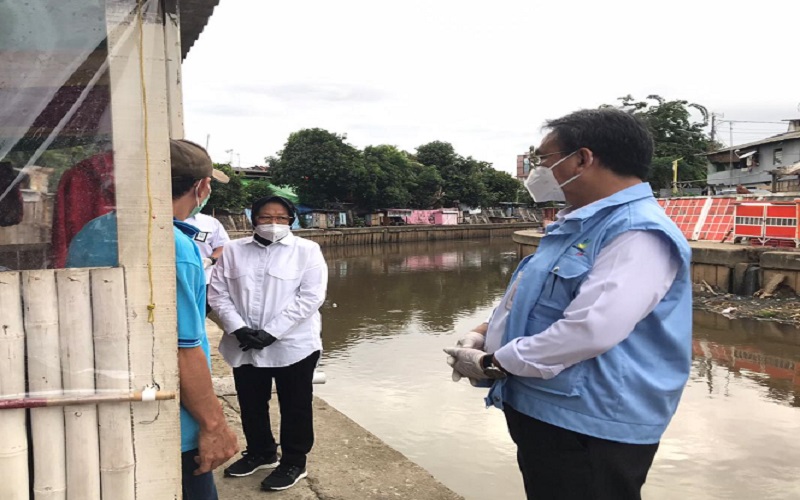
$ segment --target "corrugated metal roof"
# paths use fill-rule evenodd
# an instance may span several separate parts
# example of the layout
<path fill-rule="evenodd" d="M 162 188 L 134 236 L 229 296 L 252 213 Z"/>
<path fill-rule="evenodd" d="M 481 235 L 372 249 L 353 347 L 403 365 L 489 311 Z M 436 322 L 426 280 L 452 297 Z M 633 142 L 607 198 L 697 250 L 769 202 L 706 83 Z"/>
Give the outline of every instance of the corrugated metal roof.
<path fill-rule="evenodd" d="M 798 162 L 788 166 L 776 169 L 776 173 L 780 176 L 794 175 L 800 173 L 800 162 Z"/>
<path fill-rule="evenodd" d="M 220 0 L 179 0 L 179 6 L 181 29 L 181 42 L 182 58 L 185 59 L 190 49 L 201 34 L 219 1 Z"/>
<path fill-rule="evenodd" d="M 771 143 L 780 142 L 787 140 L 800 139 L 800 131 L 793 131 L 777 135 L 753 142 L 734 146 L 710 152 L 705 154 L 706 156 L 730 151 L 731 149 L 735 150 L 739 150 Z"/>

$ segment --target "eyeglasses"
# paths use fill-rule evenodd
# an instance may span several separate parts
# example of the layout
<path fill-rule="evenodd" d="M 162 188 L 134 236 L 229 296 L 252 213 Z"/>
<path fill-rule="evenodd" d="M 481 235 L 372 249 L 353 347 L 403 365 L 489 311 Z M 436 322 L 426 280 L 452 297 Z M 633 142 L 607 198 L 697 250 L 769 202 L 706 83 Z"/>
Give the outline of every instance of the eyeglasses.
<path fill-rule="evenodd" d="M 555 152 L 542 155 L 538 155 L 531 152 L 529 158 L 531 166 L 537 167 L 541 166 L 544 159 L 552 155 L 561 154 L 567 153 L 567 151 L 559 151 Z"/>
<path fill-rule="evenodd" d="M 287 216 L 257 216 L 256 219 L 259 223 L 280 223 L 285 224 L 289 222 L 291 218 Z"/>

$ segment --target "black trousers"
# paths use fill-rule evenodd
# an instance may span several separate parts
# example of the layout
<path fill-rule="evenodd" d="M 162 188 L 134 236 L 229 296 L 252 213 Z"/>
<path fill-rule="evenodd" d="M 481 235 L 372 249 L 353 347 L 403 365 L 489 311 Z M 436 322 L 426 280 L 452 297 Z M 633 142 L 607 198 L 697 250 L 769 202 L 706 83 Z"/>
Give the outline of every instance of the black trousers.
<path fill-rule="evenodd" d="M 313 393 L 312 383 L 314 370 L 321 353 L 317 351 L 306 358 L 289 366 L 277 368 L 262 368 L 246 365 L 233 369 L 234 380 L 241 412 L 241 419 L 246 440 L 248 453 L 257 454 L 269 458 L 277 452 L 277 445 L 270 427 L 269 403 L 272 392 L 272 384 L 274 379 L 279 400 L 281 461 L 282 464 L 305 467 L 307 455 L 313 446 L 314 440 L 312 405 Z"/>
<path fill-rule="evenodd" d="M 528 500 L 640 500 L 640 492 L 658 447 L 658 443 L 644 445 L 628 444 L 596 438 L 551 425 L 523 414 L 505 403 L 504 411 L 510 435 L 517 446 L 517 458 Z"/>
<path fill-rule="evenodd" d="M 182 496 L 184 500 L 218 500 L 218 495 L 214 480 L 213 472 L 208 472 L 197 476 L 193 475 L 198 466 L 194 459 L 200 452 L 196 449 L 182 453 Z"/>

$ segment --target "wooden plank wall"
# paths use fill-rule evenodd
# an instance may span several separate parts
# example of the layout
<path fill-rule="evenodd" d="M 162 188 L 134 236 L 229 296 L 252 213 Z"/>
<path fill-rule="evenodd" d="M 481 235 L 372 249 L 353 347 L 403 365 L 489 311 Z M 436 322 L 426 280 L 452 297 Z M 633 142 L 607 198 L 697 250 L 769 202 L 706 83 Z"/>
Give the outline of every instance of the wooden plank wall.
<path fill-rule="evenodd" d="M 0 331 L 0 397 L 46 397 L 56 395 L 76 396 L 111 392 L 130 393 L 129 338 L 126 315 L 125 278 L 122 268 L 107 269 L 82 269 L 42 270 L 0 273 L 0 308 L 4 315 Z M 4 438 L 0 446 L 0 466 L 5 478 L 0 484 L 0 499 L 29 499 L 29 477 L 33 478 L 33 499 L 40 500 L 76 498 L 89 500 L 110 499 L 133 500 L 135 496 L 133 438 L 131 425 L 132 407 L 131 403 L 107 403 L 99 405 L 80 405 L 31 409 L 29 429 L 32 441 L 28 444 L 25 410 L 0 410 L 0 424 Z M 146 409 L 157 410 L 159 402 L 135 403 Z"/>

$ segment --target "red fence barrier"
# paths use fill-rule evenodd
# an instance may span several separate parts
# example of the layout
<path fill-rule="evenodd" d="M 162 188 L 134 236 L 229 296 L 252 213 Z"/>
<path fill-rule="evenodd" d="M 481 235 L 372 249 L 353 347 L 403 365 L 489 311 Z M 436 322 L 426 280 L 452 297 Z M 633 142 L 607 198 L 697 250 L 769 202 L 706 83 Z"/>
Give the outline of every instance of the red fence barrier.
<path fill-rule="evenodd" d="M 722 241 L 725 236 L 733 229 L 734 207 L 733 198 L 715 197 L 694 197 L 690 198 L 674 198 L 658 200 L 668 216 L 673 220 L 688 240 Z"/>
<path fill-rule="evenodd" d="M 779 201 L 765 202 L 736 202 L 735 207 L 734 229 L 733 233 L 735 237 L 748 237 L 752 243 L 771 246 L 800 246 L 800 227 L 797 222 L 800 218 L 800 199 L 793 202 L 783 202 Z"/>

